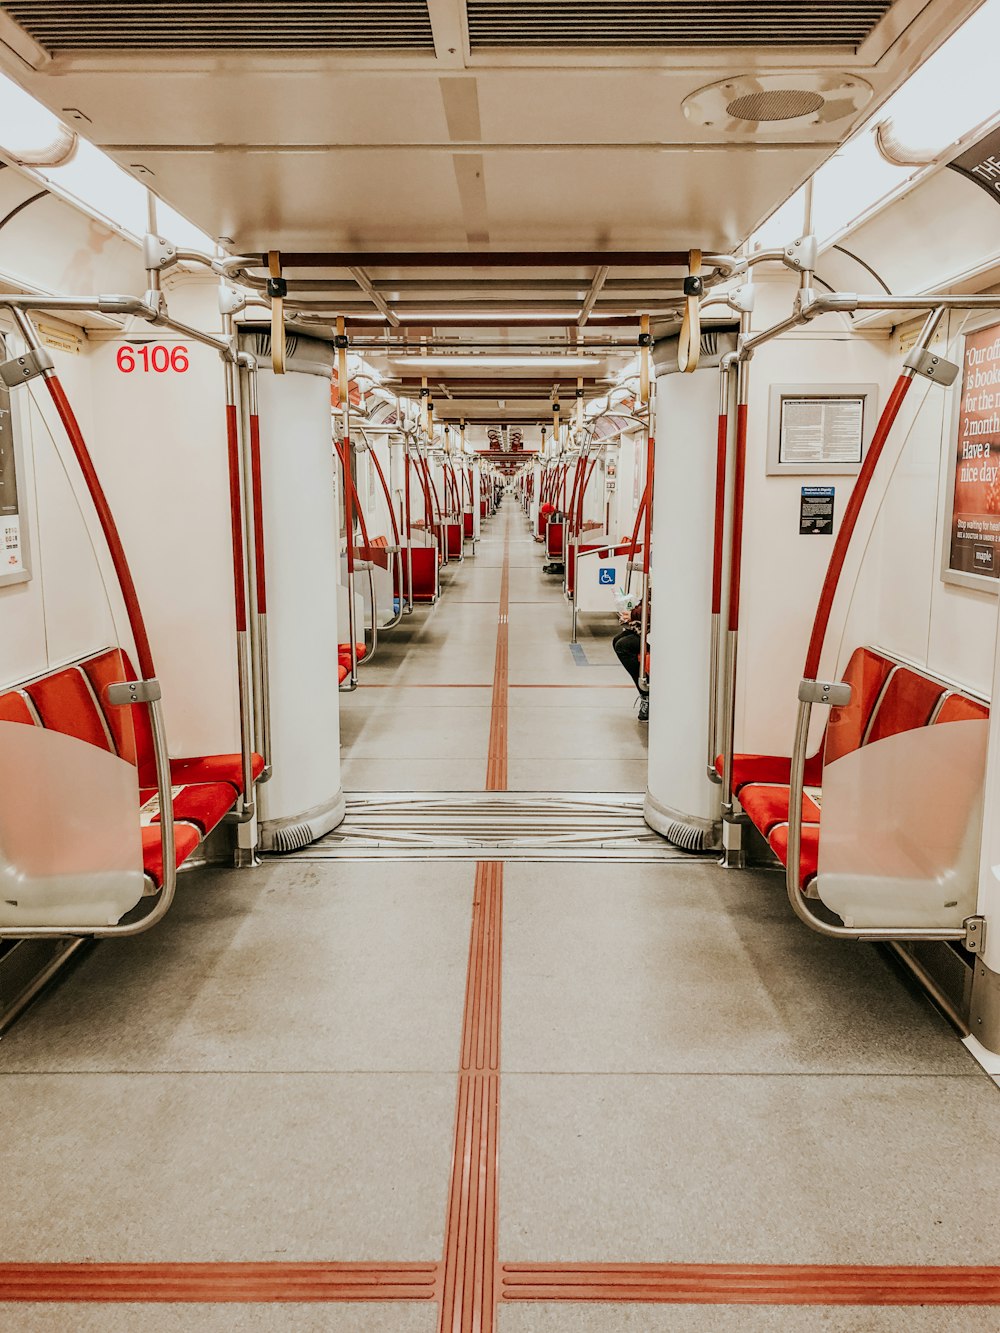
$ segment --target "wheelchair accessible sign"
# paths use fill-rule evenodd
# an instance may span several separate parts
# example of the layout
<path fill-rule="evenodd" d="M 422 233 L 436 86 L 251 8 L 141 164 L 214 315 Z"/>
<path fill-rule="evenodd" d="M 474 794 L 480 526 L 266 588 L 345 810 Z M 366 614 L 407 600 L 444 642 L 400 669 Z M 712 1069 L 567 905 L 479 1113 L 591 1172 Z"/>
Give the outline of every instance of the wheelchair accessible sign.
<path fill-rule="evenodd" d="M 614 567 L 599 567 L 598 576 L 598 581 L 600 586 L 609 586 L 614 587 L 616 583 L 616 571 Z"/>

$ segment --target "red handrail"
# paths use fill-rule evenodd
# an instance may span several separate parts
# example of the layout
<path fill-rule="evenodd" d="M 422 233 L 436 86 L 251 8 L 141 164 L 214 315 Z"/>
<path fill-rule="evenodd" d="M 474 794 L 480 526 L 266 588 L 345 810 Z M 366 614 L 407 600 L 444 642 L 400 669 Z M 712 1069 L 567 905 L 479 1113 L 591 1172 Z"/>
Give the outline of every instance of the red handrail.
<path fill-rule="evenodd" d="M 117 526 L 75 415 L 57 375 L 44 375 L 47 388 L 65 430 L 83 476 L 98 518 L 121 591 L 136 651 L 139 671 L 142 679 L 153 680 L 156 674 L 143 615 L 134 582 Z"/>
<path fill-rule="evenodd" d="M 724 548 L 725 494 L 728 438 L 728 415 L 720 412 L 718 424 L 715 505 L 715 520 L 711 611 L 713 615 L 721 614 L 723 559 Z"/>
<path fill-rule="evenodd" d="M 231 529 L 233 555 L 234 597 L 237 632 L 245 632 L 247 628 L 245 562 L 244 552 L 237 410 L 234 404 L 226 404 L 226 422 Z"/>
<path fill-rule="evenodd" d="M 817 676 L 834 600 L 847 552 L 868 488 L 892 427 L 912 382 L 912 373 L 899 376 L 881 415 L 845 510 L 844 517 L 836 537 L 818 603 L 805 661 L 804 678 L 814 680 Z"/>
<path fill-rule="evenodd" d="M 739 626 L 742 556 L 742 541 L 744 506 L 747 424 L 747 405 L 741 402 L 737 407 L 735 453 L 735 466 L 733 496 L 733 515 L 731 549 L 728 627 L 730 631 L 737 631 Z"/>

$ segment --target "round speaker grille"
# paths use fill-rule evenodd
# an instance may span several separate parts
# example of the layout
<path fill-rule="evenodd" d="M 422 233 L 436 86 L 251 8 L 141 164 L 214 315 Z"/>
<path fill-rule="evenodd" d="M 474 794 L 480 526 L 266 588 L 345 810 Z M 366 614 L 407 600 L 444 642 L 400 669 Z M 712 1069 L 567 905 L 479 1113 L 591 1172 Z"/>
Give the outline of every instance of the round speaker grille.
<path fill-rule="evenodd" d="M 813 114 L 825 106 L 825 98 L 817 92 L 796 89 L 786 90 L 775 89 L 756 91 L 734 98 L 726 107 L 727 113 L 735 119 L 757 122 L 770 122 L 787 120 Z"/>

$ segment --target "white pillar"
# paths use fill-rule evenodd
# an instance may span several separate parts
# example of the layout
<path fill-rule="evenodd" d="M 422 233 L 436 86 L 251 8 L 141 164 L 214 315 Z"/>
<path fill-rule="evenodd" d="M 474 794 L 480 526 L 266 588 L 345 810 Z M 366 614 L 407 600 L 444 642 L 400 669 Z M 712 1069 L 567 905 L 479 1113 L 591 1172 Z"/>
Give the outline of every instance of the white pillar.
<path fill-rule="evenodd" d="M 334 460 L 331 442 L 330 379 L 334 350 L 318 340 L 300 338 L 283 376 L 274 376 L 266 359 L 261 365 L 259 379 L 262 479 L 266 560 L 273 776 L 259 788 L 262 847 L 267 850 L 289 850 L 317 838 L 340 823 L 346 810 L 340 770 L 337 604 L 339 545 Z"/>
<path fill-rule="evenodd" d="M 720 834 L 720 789 L 707 776 L 707 729 L 716 425 L 718 412 L 718 369 L 710 365 L 691 374 L 664 374 L 656 380 L 656 431 L 651 582 L 651 651 L 648 784 L 644 812 L 646 823 L 678 845 L 696 850 L 718 846 Z"/>

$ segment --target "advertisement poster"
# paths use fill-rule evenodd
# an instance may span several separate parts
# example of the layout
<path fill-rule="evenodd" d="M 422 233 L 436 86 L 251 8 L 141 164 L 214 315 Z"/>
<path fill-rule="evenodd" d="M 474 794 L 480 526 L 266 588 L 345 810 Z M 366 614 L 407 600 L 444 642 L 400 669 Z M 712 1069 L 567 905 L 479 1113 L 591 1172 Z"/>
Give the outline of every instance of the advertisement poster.
<path fill-rule="evenodd" d="M 1000 323 L 966 336 L 963 363 L 963 376 L 956 445 L 952 519 L 948 568 L 955 572 L 997 578 L 1000 574 L 1000 397 Z"/>
<path fill-rule="evenodd" d="M 17 485 L 14 432 L 8 391 L 0 388 L 0 584 L 23 581 L 29 577 L 24 543 Z"/>

